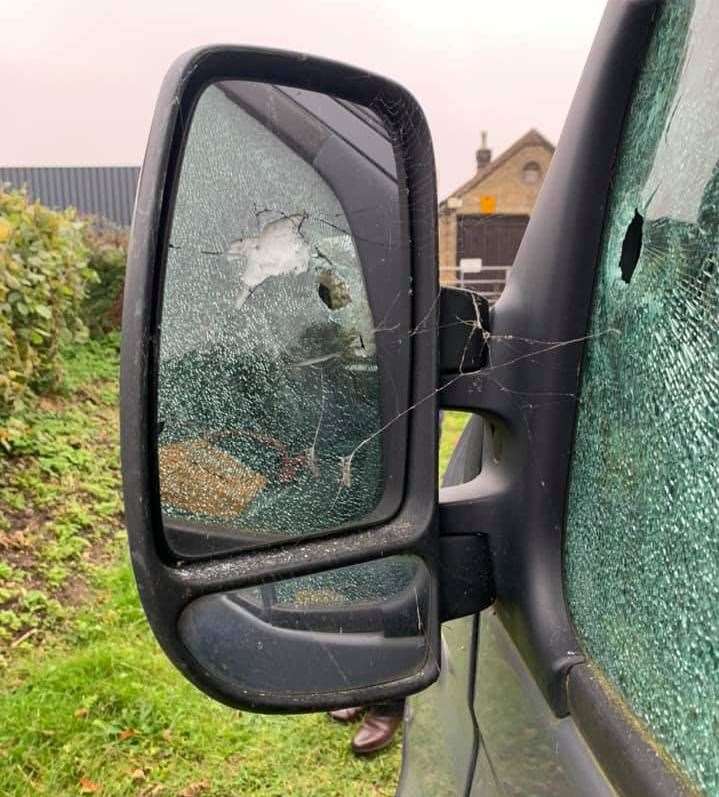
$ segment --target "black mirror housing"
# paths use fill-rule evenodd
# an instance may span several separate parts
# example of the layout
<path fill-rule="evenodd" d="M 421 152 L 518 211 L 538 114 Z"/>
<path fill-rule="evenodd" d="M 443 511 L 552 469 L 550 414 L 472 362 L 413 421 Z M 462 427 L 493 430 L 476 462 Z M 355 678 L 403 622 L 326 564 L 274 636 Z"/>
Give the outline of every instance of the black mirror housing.
<path fill-rule="evenodd" d="M 139 184 L 130 242 L 124 304 L 121 379 L 122 461 L 126 517 L 132 561 L 142 602 L 156 637 L 170 659 L 197 687 L 228 705 L 264 711 L 311 711 L 390 699 L 416 692 L 435 680 L 439 671 L 439 561 L 437 461 L 438 290 L 436 262 L 436 195 L 431 138 L 422 111 L 408 92 L 390 81 L 345 65 L 297 54 L 254 48 L 219 46 L 192 51 L 175 62 L 164 81 L 157 104 Z M 262 85 L 286 87 L 288 96 L 300 99 L 321 120 L 323 94 L 352 111 L 363 107 L 383 124 L 391 143 L 401 204 L 401 236 L 392 243 L 397 266 L 358 227 L 371 217 L 372 196 L 352 188 L 352 176 L 323 150 L 324 178 L 336 189 L 357 241 L 378 336 L 377 359 L 383 382 L 407 369 L 407 390 L 395 410 L 384 397 L 380 424 L 388 486 L 376 511 L 303 537 L 282 536 L 248 542 L 225 529 L 172 521 L 163 509 L 158 442 L 166 420 L 158 418 L 163 298 L 178 185 L 192 119 L 199 99 L 209 85 L 251 82 L 255 95 L 242 96 L 243 108 L 258 103 L 253 115 L 261 120 Z M 408 561 L 415 568 L 399 588 L 348 604 L 309 607 L 288 596 L 286 584 L 302 584 L 327 593 L 326 573 L 364 568 L 366 582 L 377 573 L 401 571 Z M 347 661 L 339 679 L 321 678 L 323 656 Z M 306 136 L 288 143 L 314 165 L 320 161 Z M 333 122 L 332 147 L 346 147 L 353 141 L 340 122 Z M 306 668 L 298 661 L 296 684 L 286 660 L 306 656 Z M 370 154 L 379 171 L 392 171 L 378 151 Z M 223 659 L 243 662 L 229 674 Z M 275 116 L 264 125 L 282 133 Z M 279 680 L 275 670 L 281 662 L 286 674 Z M 367 266 L 383 261 L 385 268 Z"/>

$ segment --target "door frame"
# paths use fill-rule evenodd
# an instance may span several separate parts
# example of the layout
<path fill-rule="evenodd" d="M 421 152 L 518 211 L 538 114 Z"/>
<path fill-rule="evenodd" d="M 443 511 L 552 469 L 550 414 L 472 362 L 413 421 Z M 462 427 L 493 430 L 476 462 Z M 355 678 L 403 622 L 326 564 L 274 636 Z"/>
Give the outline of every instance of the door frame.
<path fill-rule="evenodd" d="M 488 368 L 440 384 L 441 407 L 478 412 L 489 421 L 490 433 L 481 475 L 471 482 L 441 491 L 440 522 L 442 535 L 486 533 L 490 542 L 497 593 L 496 611 L 557 718 L 571 715 L 612 784 L 623 792 L 670 796 L 687 792 L 687 784 L 640 729 L 637 720 L 610 697 L 593 676 L 570 618 L 564 592 L 562 559 L 568 483 L 575 428 L 581 370 L 611 178 L 626 113 L 661 0 L 610 0 L 604 15 L 555 154 L 503 294 L 491 312 Z"/>

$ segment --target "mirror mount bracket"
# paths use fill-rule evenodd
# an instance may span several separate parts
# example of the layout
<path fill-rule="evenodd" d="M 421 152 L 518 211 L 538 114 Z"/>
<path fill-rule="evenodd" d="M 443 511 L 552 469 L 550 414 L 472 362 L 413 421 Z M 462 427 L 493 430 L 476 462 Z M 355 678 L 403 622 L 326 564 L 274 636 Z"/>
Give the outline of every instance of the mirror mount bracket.
<path fill-rule="evenodd" d="M 444 622 L 479 612 L 494 602 L 495 592 L 492 563 L 489 542 L 486 534 L 465 533 L 448 516 L 452 509 L 451 503 L 440 503 L 440 621 Z M 476 291 L 441 285 L 439 296 L 439 340 L 441 385 L 439 394 L 441 407 L 456 406 L 456 398 L 448 402 L 443 400 L 443 387 L 453 383 L 459 390 L 465 381 L 460 376 L 475 373 L 485 367 L 488 361 L 489 323 L 490 317 L 488 300 Z"/>
<path fill-rule="evenodd" d="M 489 542 L 486 534 L 460 534 L 462 535 L 440 536 L 440 622 L 444 622 L 480 612 L 494 602 L 495 590 L 493 571 Z"/>
<path fill-rule="evenodd" d="M 488 351 L 490 314 L 488 301 L 483 295 L 469 289 L 446 286 L 441 286 L 439 296 L 439 334 L 440 372 L 444 378 L 475 372 L 486 366 Z"/>

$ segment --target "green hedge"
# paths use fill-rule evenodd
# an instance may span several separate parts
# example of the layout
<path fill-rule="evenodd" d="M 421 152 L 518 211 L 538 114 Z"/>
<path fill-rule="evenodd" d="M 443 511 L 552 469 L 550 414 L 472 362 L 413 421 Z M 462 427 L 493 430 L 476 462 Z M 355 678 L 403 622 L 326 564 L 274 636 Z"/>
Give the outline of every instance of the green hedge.
<path fill-rule="evenodd" d="M 99 278 L 88 285 L 82 311 L 84 321 L 92 337 L 99 337 L 120 327 L 128 237 L 127 231 L 103 219 L 90 218 L 84 230 L 84 239 L 89 252 L 89 264 Z"/>
<path fill-rule="evenodd" d="M 54 212 L 38 203 L 29 202 L 24 192 L 4 189 L 0 185 L 0 419 L 6 418 L 20 409 L 29 395 L 51 391 L 61 383 L 62 373 L 59 351 L 63 344 L 84 339 L 88 333 L 82 315 L 87 285 L 98 279 L 89 262 L 89 251 L 84 238 L 84 223 L 77 218 L 73 210 Z M 3 442 L 3 421 L 0 420 L 0 443 Z"/>

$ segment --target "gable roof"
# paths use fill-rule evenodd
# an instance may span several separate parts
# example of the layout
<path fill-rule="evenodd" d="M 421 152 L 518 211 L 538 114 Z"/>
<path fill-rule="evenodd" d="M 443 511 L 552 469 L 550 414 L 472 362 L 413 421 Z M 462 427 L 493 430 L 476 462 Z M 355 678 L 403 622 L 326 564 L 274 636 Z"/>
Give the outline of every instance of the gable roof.
<path fill-rule="evenodd" d="M 450 193 L 449 197 L 461 197 L 507 162 L 522 149 L 528 146 L 541 146 L 547 149 L 551 154 L 556 149 L 536 128 L 532 128 L 495 159 L 491 161 L 457 189 Z M 446 206 L 447 198 L 440 203 L 440 207 Z"/>

